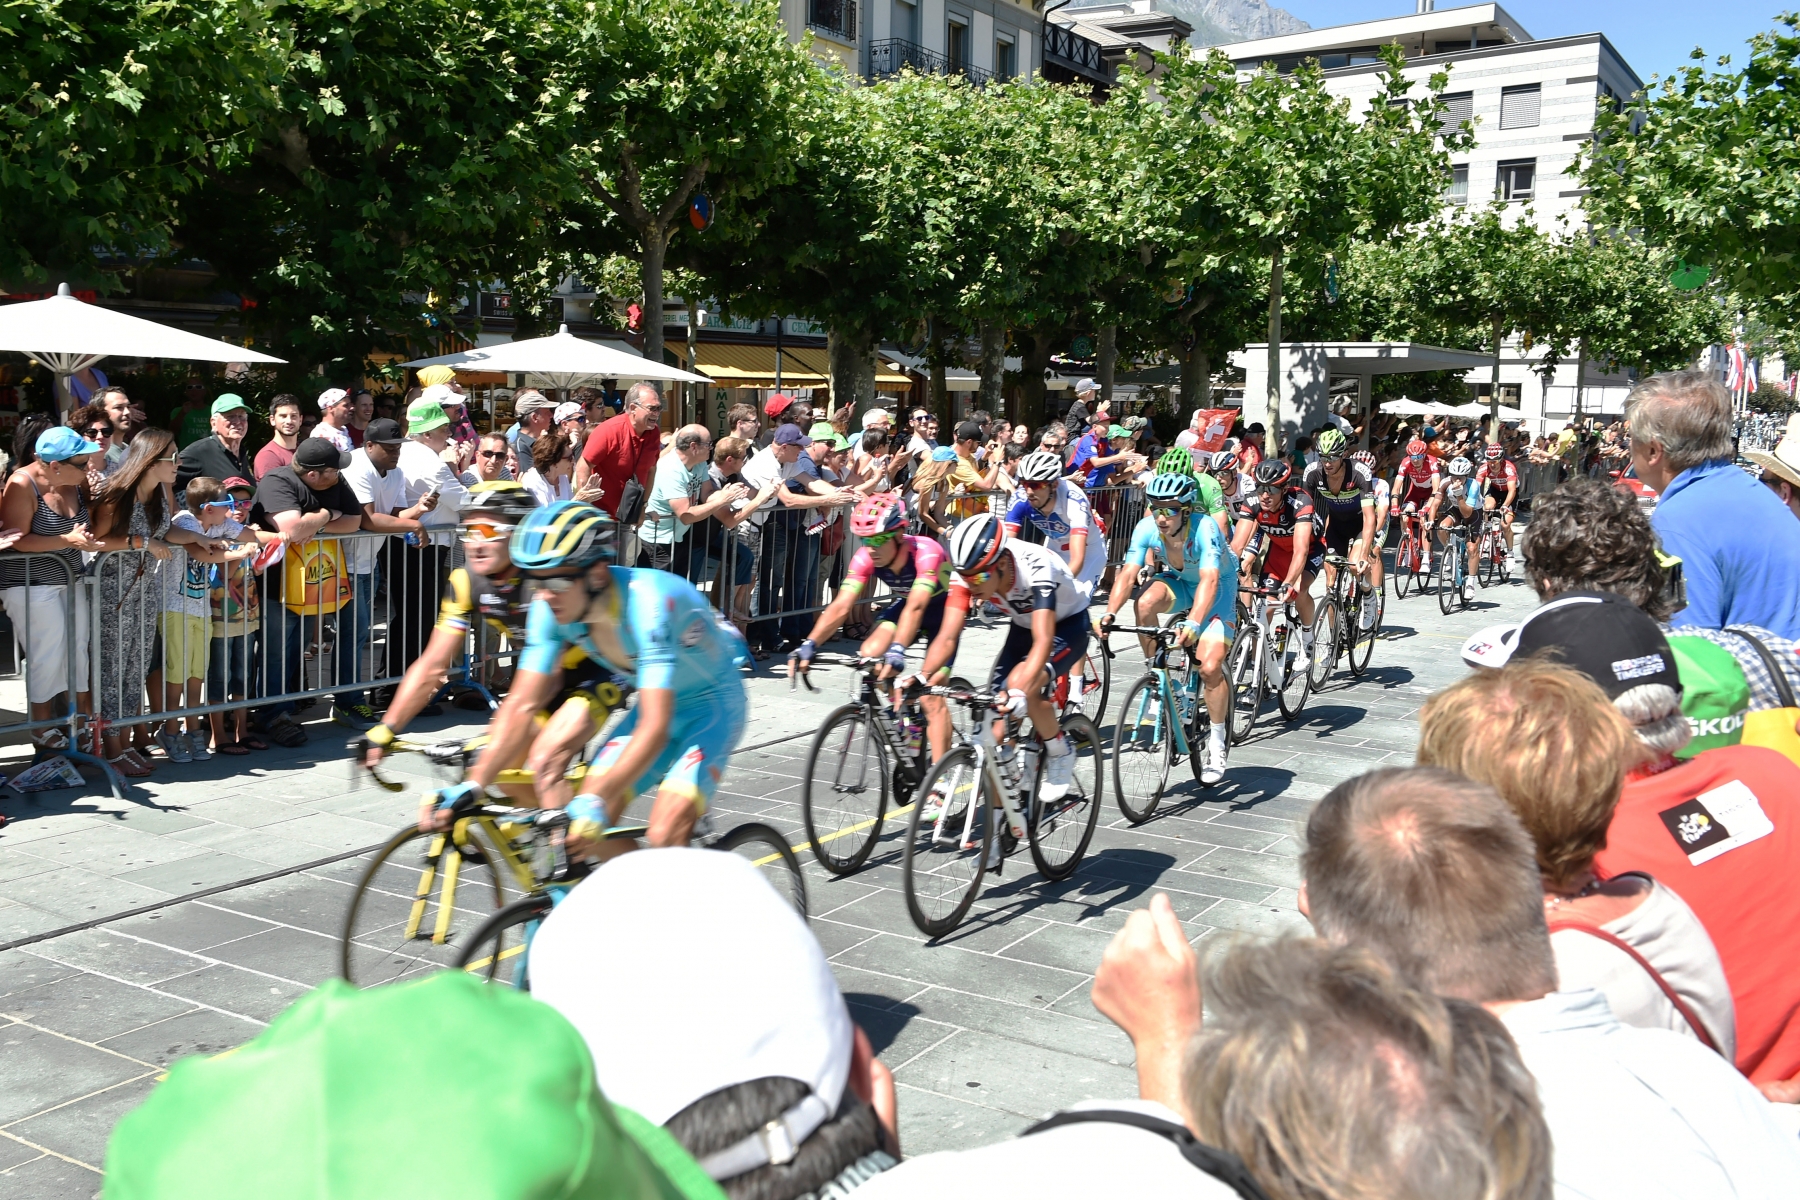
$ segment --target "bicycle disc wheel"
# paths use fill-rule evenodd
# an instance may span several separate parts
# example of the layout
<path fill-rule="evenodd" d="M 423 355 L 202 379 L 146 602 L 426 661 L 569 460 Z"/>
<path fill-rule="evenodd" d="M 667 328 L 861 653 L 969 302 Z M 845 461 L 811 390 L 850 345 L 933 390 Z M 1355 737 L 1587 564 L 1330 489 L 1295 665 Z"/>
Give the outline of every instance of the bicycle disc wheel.
<path fill-rule="evenodd" d="M 804 876 L 799 862 L 785 838 L 772 828 L 760 823 L 752 822 L 735 827 L 714 843 L 710 848 L 735 853 L 748 860 L 759 869 L 777 892 L 790 903 L 804 920 L 808 915 L 808 902 Z"/>
<path fill-rule="evenodd" d="M 1300 637 L 1298 616 L 1292 612 L 1290 607 L 1287 631 L 1275 664 L 1279 675 L 1273 682 L 1280 710 L 1285 720 L 1292 721 L 1301 714 L 1311 689 L 1310 674 L 1307 663 L 1298 644 Z"/>
<path fill-rule="evenodd" d="M 910 815 L 902 861 L 903 887 L 908 911 L 916 927 L 929 937 L 939 937 L 952 931 L 960 924 L 981 886 L 992 831 L 988 772 L 977 767 L 974 748 L 960 744 L 941 758 L 919 788 L 919 798 Z M 942 811 L 924 819 L 940 782 L 942 786 Z"/>
<path fill-rule="evenodd" d="M 524 991 L 530 991 L 528 967 L 529 948 L 538 928 L 554 905 L 549 894 L 536 894 L 514 901 L 489 917 L 471 936 L 457 956 L 453 966 L 488 982 L 503 984 Z"/>
<path fill-rule="evenodd" d="M 376 855 L 353 890 L 340 937 L 339 969 L 344 978 L 360 987 L 377 986 L 452 965 L 462 941 L 508 900 L 495 864 L 496 854 L 471 832 L 461 850 L 451 843 L 449 834 L 424 833 L 411 826 L 396 833 Z"/>
<path fill-rule="evenodd" d="M 1154 673 L 1138 679 L 1126 693 L 1113 727 L 1112 772 L 1120 811 L 1132 825 L 1142 824 L 1154 814 L 1166 785 L 1174 753 L 1169 719 L 1161 702 L 1159 679 Z"/>
<path fill-rule="evenodd" d="M 889 769 L 882 740 L 872 727 L 872 714 L 860 703 L 850 703 L 832 712 L 817 732 L 807 757 L 802 784 L 802 812 L 809 844 L 818 862 L 835 876 L 851 873 L 864 864 L 880 835 L 888 797 Z"/>
<path fill-rule="evenodd" d="M 1313 650 L 1306 662 L 1309 687 L 1314 690 L 1321 689 L 1334 669 L 1339 652 L 1339 638 L 1343 636 L 1345 618 L 1335 598 L 1328 596 L 1318 603 L 1312 628 Z"/>
<path fill-rule="evenodd" d="M 1097 727 L 1083 714 L 1069 714 L 1060 721 L 1074 758 L 1073 781 L 1069 791 L 1057 801 L 1046 802 L 1038 798 L 1047 770 L 1047 752 L 1040 755 L 1026 821 L 1030 853 L 1040 873 L 1048 880 L 1062 880 L 1075 873 L 1096 827 L 1103 798 L 1104 750 Z"/>
<path fill-rule="evenodd" d="M 1259 718 L 1263 697 L 1261 627 L 1245 621 L 1239 628 L 1243 631 L 1233 646 L 1227 661 L 1227 684 L 1230 691 L 1227 719 L 1228 742 L 1240 745 L 1249 735 Z"/>

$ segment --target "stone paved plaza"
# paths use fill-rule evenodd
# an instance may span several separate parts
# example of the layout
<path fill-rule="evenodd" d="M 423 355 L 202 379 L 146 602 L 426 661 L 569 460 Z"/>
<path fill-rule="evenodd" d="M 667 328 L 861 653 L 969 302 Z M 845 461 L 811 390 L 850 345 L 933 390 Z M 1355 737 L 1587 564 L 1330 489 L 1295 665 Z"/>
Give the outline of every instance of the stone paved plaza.
<path fill-rule="evenodd" d="M 0 799 L 11 821 L 0 833 L 0 1116 L 0 1194 L 14 1200 L 95 1195 L 109 1131 L 178 1056 L 221 1052 L 250 1038 L 298 995 L 334 972 L 343 909 L 366 853 L 412 816 L 418 791 L 394 796 L 352 779 L 343 730 L 322 722 L 315 707 L 307 748 L 185 766 L 166 765 L 121 802 L 90 789 Z M 1158 816 L 1138 829 L 1125 824 L 1110 793 L 1082 869 L 1063 884 L 1046 885 L 1021 852 L 987 885 L 961 930 L 931 945 L 910 924 L 899 889 L 899 826 L 892 824 L 865 870 L 847 880 L 826 876 L 803 848 L 816 930 L 854 1012 L 899 1080 L 903 1147 L 912 1154 L 989 1142 L 1078 1099 L 1135 1094 L 1130 1045 L 1089 1003 L 1090 978 L 1109 936 L 1157 890 L 1168 893 L 1196 945 L 1223 937 L 1272 935 L 1305 928 L 1295 908 L 1299 838 L 1311 803 L 1338 781 L 1377 765 L 1411 762 L 1418 708 L 1429 694 L 1464 674 L 1456 650 L 1475 629 L 1528 612 L 1533 598 L 1515 581 L 1477 594 L 1475 608 L 1443 617 L 1433 597 L 1389 601 L 1386 633 L 1363 680 L 1338 675 L 1291 726 L 1267 717 L 1249 743 L 1234 750 L 1226 783 L 1204 791 L 1179 764 Z M 844 694 L 846 672 L 821 667 L 819 693 L 794 692 L 765 665 L 753 683 L 753 725 L 727 777 L 718 808 L 768 822 L 803 844 L 798 779 L 811 731 Z M 998 644 L 998 628 L 974 630 L 960 658 L 962 674 L 978 679 Z M 1114 704 L 1142 665 L 1132 647 L 1115 663 Z M 423 729 L 471 728 L 466 712 L 421 723 Z M 428 769 L 409 755 L 417 780 L 428 786 Z"/>

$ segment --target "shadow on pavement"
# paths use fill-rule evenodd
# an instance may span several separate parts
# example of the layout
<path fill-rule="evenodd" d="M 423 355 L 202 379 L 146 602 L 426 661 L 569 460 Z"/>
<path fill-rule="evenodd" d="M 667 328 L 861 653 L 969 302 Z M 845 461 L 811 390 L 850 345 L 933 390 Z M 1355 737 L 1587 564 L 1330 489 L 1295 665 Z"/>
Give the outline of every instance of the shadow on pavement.
<path fill-rule="evenodd" d="M 867 993 L 851 992 L 844 995 L 852 1019 L 866 1034 L 876 1055 L 882 1054 L 893 1044 L 909 1022 L 923 1011 L 918 1006 L 888 997 Z"/>

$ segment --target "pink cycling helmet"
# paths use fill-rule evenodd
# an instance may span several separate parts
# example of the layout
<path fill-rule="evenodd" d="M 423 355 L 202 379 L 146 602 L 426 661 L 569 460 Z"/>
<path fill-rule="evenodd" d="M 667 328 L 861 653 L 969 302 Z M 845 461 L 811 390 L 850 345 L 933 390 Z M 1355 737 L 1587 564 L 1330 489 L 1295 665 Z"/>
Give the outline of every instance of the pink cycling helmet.
<path fill-rule="evenodd" d="M 903 530 L 907 522 L 907 513 L 904 499 L 897 493 L 874 493 L 858 503 L 852 512 L 850 524 L 852 533 L 859 537 L 868 537 Z"/>

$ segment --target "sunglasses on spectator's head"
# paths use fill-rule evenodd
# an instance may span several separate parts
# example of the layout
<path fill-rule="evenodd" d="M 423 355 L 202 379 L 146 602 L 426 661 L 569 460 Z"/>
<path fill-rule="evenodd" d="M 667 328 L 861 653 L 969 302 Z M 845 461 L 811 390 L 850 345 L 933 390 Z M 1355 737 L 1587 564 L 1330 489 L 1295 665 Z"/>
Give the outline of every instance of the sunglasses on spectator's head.
<path fill-rule="evenodd" d="M 459 525 L 458 534 L 461 539 L 467 541 L 488 542 L 510 538 L 513 531 L 511 527 L 498 525 L 486 522 L 476 522 L 472 521 Z"/>
<path fill-rule="evenodd" d="M 897 531 L 889 531 L 872 535 L 868 535 L 863 538 L 864 544 L 873 549 L 877 549 L 887 544 L 897 536 Z"/>

